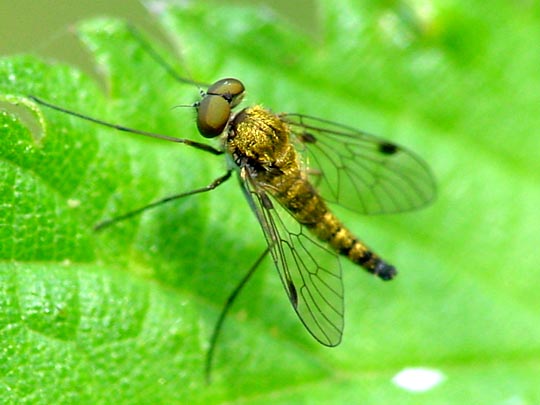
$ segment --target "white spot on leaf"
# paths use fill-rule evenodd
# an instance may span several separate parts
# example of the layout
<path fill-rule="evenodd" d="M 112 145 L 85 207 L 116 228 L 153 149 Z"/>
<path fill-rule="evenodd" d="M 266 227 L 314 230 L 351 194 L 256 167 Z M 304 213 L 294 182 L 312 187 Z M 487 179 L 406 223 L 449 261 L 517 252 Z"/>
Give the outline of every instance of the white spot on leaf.
<path fill-rule="evenodd" d="M 439 370 L 427 368 L 405 368 L 394 376 L 392 382 L 397 386 L 411 392 L 424 392 L 434 388 L 435 387 L 445 380 L 444 374 Z"/>

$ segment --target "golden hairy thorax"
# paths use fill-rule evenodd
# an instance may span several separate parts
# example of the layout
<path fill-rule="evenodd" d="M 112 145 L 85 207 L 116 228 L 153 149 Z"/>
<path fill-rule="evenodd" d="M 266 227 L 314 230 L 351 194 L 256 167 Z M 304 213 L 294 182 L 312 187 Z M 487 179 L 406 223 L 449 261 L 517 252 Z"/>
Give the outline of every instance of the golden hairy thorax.
<path fill-rule="evenodd" d="M 236 164 L 250 172 L 250 176 L 255 177 L 258 186 L 271 195 L 291 213 L 297 221 L 304 225 L 321 240 L 328 243 L 341 254 L 372 272 L 376 272 L 380 258 L 374 254 L 344 226 L 328 208 L 326 204 L 309 181 L 300 163 L 298 154 L 290 138 L 290 129 L 286 122 L 278 116 L 259 106 L 253 106 L 240 111 L 231 121 L 225 142 L 226 147 Z"/>
<path fill-rule="evenodd" d="M 325 204 L 311 185 L 301 168 L 298 155 L 293 145 L 290 141 L 290 130 L 288 125 L 278 116 L 257 105 L 243 110 L 237 114 L 232 121 L 228 132 L 227 147 L 236 163 L 241 167 L 245 167 L 249 170 L 251 175 L 255 175 L 258 184 L 287 208 L 301 223 L 306 224 L 317 222 L 327 209 Z"/>
<path fill-rule="evenodd" d="M 245 109 L 236 114 L 230 125 L 226 145 L 233 158 L 243 159 L 245 163 L 250 163 L 258 166 L 262 169 L 270 170 L 279 169 L 284 175 L 299 174 L 296 152 L 289 139 L 290 131 L 288 125 L 276 115 L 258 106 L 253 106 Z"/>

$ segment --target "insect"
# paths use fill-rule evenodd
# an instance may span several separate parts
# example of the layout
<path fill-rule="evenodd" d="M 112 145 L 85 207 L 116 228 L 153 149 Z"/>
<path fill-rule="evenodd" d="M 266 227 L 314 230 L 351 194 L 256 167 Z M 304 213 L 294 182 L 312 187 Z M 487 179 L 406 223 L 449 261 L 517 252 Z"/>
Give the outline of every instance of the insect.
<path fill-rule="evenodd" d="M 396 269 L 376 254 L 344 225 L 333 213 L 331 206 L 336 204 L 361 214 L 395 213 L 416 209 L 428 204 L 435 196 L 435 182 L 427 165 L 414 153 L 396 144 L 346 126 L 302 114 L 277 114 L 257 105 L 233 111 L 241 102 L 245 92 L 244 84 L 234 77 L 216 81 L 201 93 L 201 99 L 193 105 L 197 112 L 197 128 L 204 138 L 218 138 L 219 148 L 200 142 L 152 133 L 107 122 L 54 105 L 35 96 L 28 96 L 40 105 L 118 130 L 184 144 L 217 155 L 226 155 L 228 169 L 224 174 L 205 187 L 164 198 L 149 205 L 99 224 L 96 228 L 102 228 L 166 202 L 215 189 L 236 174 L 244 195 L 260 225 L 267 247 L 226 301 L 213 332 L 206 362 L 206 372 L 209 379 L 213 355 L 218 337 L 227 313 L 238 294 L 266 256 L 271 256 L 292 307 L 310 334 L 323 345 L 336 346 L 341 342 L 344 325 L 344 298 L 340 257 L 346 258 L 383 280 L 390 280 L 397 275 Z M 147 43 L 137 36 L 148 53 L 170 72 L 174 72 Z M 196 83 L 171 73 L 177 79 L 191 84 Z"/>

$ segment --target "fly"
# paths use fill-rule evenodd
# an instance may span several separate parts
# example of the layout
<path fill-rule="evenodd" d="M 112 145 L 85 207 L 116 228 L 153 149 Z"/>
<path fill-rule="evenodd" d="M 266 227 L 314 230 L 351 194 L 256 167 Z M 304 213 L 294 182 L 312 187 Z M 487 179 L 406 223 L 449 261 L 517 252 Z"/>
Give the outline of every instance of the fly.
<path fill-rule="evenodd" d="M 344 257 L 383 280 L 390 280 L 396 276 L 396 269 L 373 251 L 334 215 L 329 206 L 338 205 L 360 214 L 396 213 L 417 209 L 429 203 L 435 196 L 435 182 L 427 165 L 414 153 L 396 144 L 344 125 L 302 114 L 276 113 L 257 105 L 232 112 L 241 102 L 245 92 L 244 84 L 234 77 L 216 81 L 201 93 L 201 99 L 193 105 L 197 111 L 197 128 L 204 138 L 218 138 L 220 146 L 216 148 L 207 144 L 130 128 L 107 122 L 56 106 L 34 96 L 28 96 L 38 104 L 114 129 L 184 144 L 213 154 L 226 156 L 229 168 L 224 174 L 205 187 L 171 196 L 97 225 L 98 229 L 133 216 L 163 203 L 214 189 L 236 174 L 246 199 L 257 219 L 268 246 L 227 299 L 213 331 L 206 362 L 206 375 L 209 379 L 216 342 L 226 316 L 235 299 L 264 258 L 270 254 L 293 308 L 308 331 L 317 341 L 326 346 L 336 346 L 341 342 L 344 325 L 344 302 L 340 257 Z M 177 79 L 192 84 L 196 82 L 180 78 L 140 37 L 136 36 L 149 54 Z"/>

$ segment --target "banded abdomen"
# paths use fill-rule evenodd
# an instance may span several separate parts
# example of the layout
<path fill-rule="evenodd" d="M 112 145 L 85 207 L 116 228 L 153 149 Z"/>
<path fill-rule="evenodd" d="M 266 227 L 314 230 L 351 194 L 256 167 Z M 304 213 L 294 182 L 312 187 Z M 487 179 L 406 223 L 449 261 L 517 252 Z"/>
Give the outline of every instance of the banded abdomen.
<path fill-rule="evenodd" d="M 320 240 L 327 243 L 340 254 L 348 258 L 355 263 L 384 280 L 391 280 L 397 273 L 395 268 L 384 261 L 367 247 L 364 243 L 348 230 L 338 218 L 333 214 L 308 180 L 299 175 L 294 178 L 289 177 L 281 177 L 274 185 L 272 194 L 295 218 L 299 222 L 307 228 Z"/>

